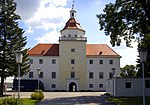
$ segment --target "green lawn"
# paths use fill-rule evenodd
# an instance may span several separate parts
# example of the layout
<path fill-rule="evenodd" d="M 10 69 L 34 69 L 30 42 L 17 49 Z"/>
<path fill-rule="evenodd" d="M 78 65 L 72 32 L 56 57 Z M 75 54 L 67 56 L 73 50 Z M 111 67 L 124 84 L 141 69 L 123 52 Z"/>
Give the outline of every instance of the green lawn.
<path fill-rule="evenodd" d="M 115 99 L 111 98 L 108 98 L 108 100 L 115 103 L 115 105 L 142 105 L 142 97 L 138 97 L 134 98 L 113 98 Z M 145 105 L 150 105 L 150 97 L 146 97 L 146 102 L 147 104 Z"/>
<path fill-rule="evenodd" d="M 22 99 L 24 103 L 23 105 L 35 105 L 40 101 L 36 100 L 33 100 L 29 98 L 25 98 L 23 99 Z"/>
<path fill-rule="evenodd" d="M 38 100 L 33 100 L 29 98 L 23 98 L 20 100 L 21 105 L 36 105 L 39 101 Z M 3 102 L 4 98 L 3 99 L 0 99 L 0 105 L 3 105 L 2 102 Z M 11 100 L 12 101 L 13 100 L 13 101 L 17 101 L 17 99 L 11 98 L 9 100 Z M 8 103 L 7 105 L 9 105 Z M 13 102 L 16 103 L 16 102 Z M 15 105 L 15 104 L 12 104 Z M 5 105 L 5 104 L 4 104 Z"/>

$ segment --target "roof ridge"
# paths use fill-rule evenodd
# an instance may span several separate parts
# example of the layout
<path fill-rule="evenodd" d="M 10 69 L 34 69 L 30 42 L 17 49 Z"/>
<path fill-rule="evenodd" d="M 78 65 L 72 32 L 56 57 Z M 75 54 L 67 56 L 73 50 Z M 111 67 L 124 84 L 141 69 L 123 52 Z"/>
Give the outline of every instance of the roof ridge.
<path fill-rule="evenodd" d="M 120 55 L 109 46 L 106 44 L 106 46 L 110 48 L 114 53 L 121 57 Z"/>

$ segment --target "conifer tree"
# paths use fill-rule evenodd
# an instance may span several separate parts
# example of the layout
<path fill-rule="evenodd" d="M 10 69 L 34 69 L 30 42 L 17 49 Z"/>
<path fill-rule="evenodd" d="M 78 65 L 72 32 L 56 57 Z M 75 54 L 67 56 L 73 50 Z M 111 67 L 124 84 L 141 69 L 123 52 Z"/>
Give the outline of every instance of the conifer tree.
<path fill-rule="evenodd" d="M 29 62 L 29 58 L 27 54 L 28 49 L 25 49 L 24 48 L 27 42 L 26 41 L 26 37 L 22 34 L 24 33 L 23 29 L 19 28 L 18 24 L 18 20 L 20 20 L 21 19 L 19 15 L 15 13 L 16 9 L 16 5 L 18 5 L 13 1 L 15 0 L 0 0 L 0 74 L 1 80 L 0 91 L 0 95 L 3 95 L 3 91 L 4 81 L 5 78 L 11 76 L 17 76 L 18 74 L 18 67 L 16 61 L 15 55 L 15 51 L 21 50 L 23 51 L 23 61 L 21 65 L 21 75 L 23 75 L 29 72 L 29 66 L 30 68 Z M 22 50 L 23 48 L 24 50 Z"/>

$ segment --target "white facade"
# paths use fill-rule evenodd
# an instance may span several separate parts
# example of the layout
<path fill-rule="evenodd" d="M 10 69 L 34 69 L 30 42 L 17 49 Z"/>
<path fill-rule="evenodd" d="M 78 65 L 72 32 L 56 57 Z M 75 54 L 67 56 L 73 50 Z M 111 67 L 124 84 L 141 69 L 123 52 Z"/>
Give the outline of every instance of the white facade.
<path fill-rule="evenodd" d="M 106 80 L 109 79 L 110 79 L 110 74 L 112 73 L 112 69 L 115 69 L 115 76 L 118 77 L 120 76 L 120 58 L 103 57 L 88 57 L 87 60 L 87 69 L 88 73 L 87 71 L 88 79 L 87 77 L 88 81 L 88 90 L 98 90 L 105 91 L 106 89 Z M 89 78 L 89 73 L 92 72 L 93 74 L 93 78 Z M 89 84 L 93 84 L 93 88 L 91 88 L 90 89 Z M 93 64 L 90 64 L 90 60 L 93 60 Z M 110 60 L 114 61 L 112 62 L 114 63 L 110 64 Z M 100 61 L 101 59 L 103 63 L 101 64 L 100 65 Z M 101 78 L 100 75 L 103 74 L 103 75 Z"/>
<path fill-rule="evenodd" d="M 106 80 L 110 79 L 110 73 L 112 72 L 112 68 L 115 68 L 116 72 L 115 73 L 115 77 L 119 77 L 120 73 L 120 58 L 116 58 L 98 57 L 87 57 L 87 61 L 86 59 L 87 65 L 87 89 L 84 90 L 97 91 L 106 91 Z M 33 77 L 29 77 L 29 74 L 26 75 L 21 78 L 28 79 L 40 79 L 44 84 L 44 90 L 49 91 L 61 90 L 59 88 L 59 57 L 55 56 L 40 56 L 42 57 L 36 56 L 30 56 L 30 60 L 31 58 L 33 61 L 33 65 L 32 63 L 30 68 L 31 68 L 30 72 L 33 72 Z M 43 72 L 43 78 L 39 78 L 38 75 L 37 68 L 41 68 L 41 72 Z M 52 72 L 56 72 L 56 78 L 52 78 Z M 72 79 L 68 79 L 68 83 L 67 87 L 72 82 Z M 52 59 L 54 59 L 56 60 L 56 64 L 52 64 Z M 89 77 L 90 73 L 91 71 L 93 74 L 93 78 L 91 78 Z M 43 60 L 43 64 L 39 64 L 39 60 L 41 59 Z M 101 79 L 100 75 L 100 72 L 103 73 L 103 77 Z M 73 79 L 78 86 L 78 81 L 77 79 L 75 80 Z M 110 60 L 113 60 L 113 64 L 109 64 Z M 93 64 L 90 64 L 90 60 L 93 60 Z M 103 60 L 103 64 L 100 64 L 100 60 Z M 54 88 L 52 88 L 52 84 L 53 85 L 55 84 L 56 87 Z M 91 83 L 94 86 L 90 87 Z M 66 88 L 70 89 L 69 88 L 69 87 Z M 66 91 L 68 91 L 67 89 Z"/>
<path fill-rule="evenodd" d="M 33 77 L 29 77 L 29 73 L 21 78 L 26 79 L 37 79 L 41 80 L 44 84 L 44 89 L 47 90 L 58 90 L 59 80 L 59 57 L 55 56 L 43 56 L 45 57 L 41 56 L 42 57 L 38 56 L 30 56 L 30 59 L 34 60 L 33 61 L 33 63 L 31 63 L 30 72 L 33 72 Z M 42 70 L 39 72 L 43 72 L 43 77 L 41 78 L 40 79 L 38 73 L 37 68 L 39 68 Z M 55 72 L 56 74 L 56 78 L 52 78 L 52 72 Z M 41 59 L 43 60 L 43 64 L 40 64 L 39 61 Z M 56 63 L 54 64 L 52 64 L 52 60 L 56 60 Z M 52 85 L 55 85 L 55 88 L 52 88 Z"/>

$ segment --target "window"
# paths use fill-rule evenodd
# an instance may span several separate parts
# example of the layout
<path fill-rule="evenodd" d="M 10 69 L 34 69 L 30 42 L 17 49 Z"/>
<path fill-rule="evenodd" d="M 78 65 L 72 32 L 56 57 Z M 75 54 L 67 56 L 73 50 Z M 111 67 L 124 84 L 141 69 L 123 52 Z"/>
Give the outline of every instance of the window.
<path fill-rule="evenodd" d="M 39 78 L 43 78 L 43 72 L 40 72 L 39 77 Z"/>
<path fill-rule="evenodd" d="M 33 78 L 33 72 L 29 72 L 29 78 Z"/>
<path fill-rule="evenodd" d="M 146 88 L 150 88 L 150 80 L 146 80 L 145 82 L 145 86 Z"/>
<path fill-rule="evenodd" d="M 99 72 L 99 78 L 102 79 L 103 77 L 103 72 Z"/>
<path fill-rule="evenodd" d="M 77 35 L 74 36 L 77 37 Z"/>
<path fill-rule="evenodd" d="M 113 64 L 113 60 L 109 60 L 109 64 Z"/>
<path fill-rule="evenodd" d="M 56 84 L 52 84 L 52 88 L 56 88 Z"/>
<path fill-rule="evenodd" d="M 103 60 L 99 60 L 99 64 L 103 64 Z"/>
<path fill-rule="evenodd" d="M 71 72 L 71 78 L 75 78 L 75 72 Z"/>
<path fill-rule="evenodd" d="M 99 84 L 99 88 L 103 88 L 103 84 Z"/>
<path fill-rule="evenodd" d="M 75 49 L 73 48 L 72 47 L 71 52 L 75 52 Z"/>
<path fill-rule="evenodd" d="M 56 64 L 56 59 L 52 59 L 52 64 Z"/>
<path fill-rule="evenodd" d="M 39 64 L 43 64 L 43 59 L 39 59 Z"/>
<path fill-rule="evenodd" d="M 70 33 L 69 36 L 70 37 L 71 37 Z"/>
<path fill-rule="evenodd" d="M 71 59 L 71 64 L 75 64 L 75 60 L 73 59 Z"/>
<path fill-rule="evenodd" d="M 33 64 L 33 59 L 30 59 L 30 64 Z"/>
<path fill-rule="evenodd" d="M 74 17 L 74 13 L 72 13 L 72 17 Z"/>
<path fill-rule="evenodd" d="M 52 78 L 56 78 L 56 72 L 52 72 L 52 76 L 51 74 Z"/>
<path fill-rule="evenodd" d="M 93 72 L 89 72 L 89 78 L 92 79 L 93 77 Z"/>
<path fill-rule="evenodd" d="M 89 64 L 93 64 L 93 60 L 89 60 Z"/>
<path fill-rule="evenodd" d="M 125 88 L 130 89 L 131 87 L 131 82 L 125 82 Z"/>
<path fill-rule="evenodd" d="M 89 84 L 89 88 L 93 88 L 93 84 Z"/>
<path fill-rule="evenodd" d="M 112 79 L 113 77 L 113 76 L 112 72 L 109 72 L 109 79 Z"/>

